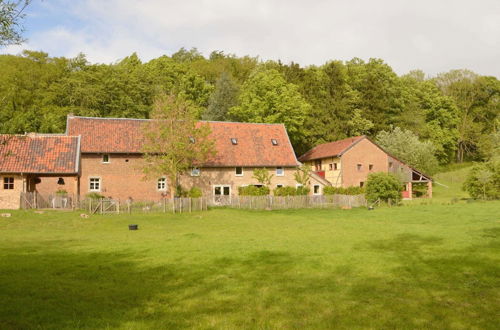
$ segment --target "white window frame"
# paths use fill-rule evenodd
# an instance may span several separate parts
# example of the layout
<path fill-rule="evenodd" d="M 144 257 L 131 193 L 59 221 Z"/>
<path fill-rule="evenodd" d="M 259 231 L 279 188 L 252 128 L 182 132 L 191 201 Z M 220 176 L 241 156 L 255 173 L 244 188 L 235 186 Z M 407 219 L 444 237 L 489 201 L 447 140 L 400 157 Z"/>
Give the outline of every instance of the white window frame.
<path fill-rule="evenodd" d="M 103 154 L 102 156 L 101 163 L 105 164 L 109 164 L 110 162 L 110 155 L 108 154 Z M 107 156 L 107 161 L 104 160 L 104 157 Z"/>
<path fill-rule="evenodd" d="M 216 202 L 216 198 L 215 189 L 220 186 L 222 194 L 219 196 L 227 196 L 225 195 L 224 194 L 224 188 L 228 187 L 229 189 L 229 195 L 226 195 L 229 197 L 229 201 L 231 201 L 232 195 L 232 190 L 231 185 L 215 184 L 216 185 L 212 185 L 212 190 L 214 203 Z"/>
<path fill-rule="evenodd" d="M 157 181 L 157 190 L 160 191 L 167 191 L 167 181 L 166 177 L 159 177 Z M 163 185 L 163 187 L 160 187 L 160 185 Z"/>
<path fill-rule="evenodd" d="M 235 167 L 235 176 L 241 177 L 244 176 L 244 171 L 243 167 L 239 166 L 241 167 Z M 237 171 L 238 168 L 241 168 L 241 174 L 238 174 Z"/>
<path fill-rule="evenodd" d="M 201 173 L 201 169 L 197 167 L 193 167 L 191 170 L 190 176 L 191 175 L 193 177 L 199 177 Z"/>
<path fill-rule="evenodd" d="M 305 185 L 300 184 L 296 184 L 296 188 L 302 187 Z"/>
<path fill-rule="evenodd" d="M 321 185 L 317 184 L 313 185 L 313 195 L 321 195 Z M 318 191 L 316 194 L 315 189 L 317 187 L 318 187 Z"/>
<path fill-rule="evenodd" d="M 285 175 L 285 171 L 284 167 L 276 167 L 276 176 L 280 176 L 281 177 Z M 278 171 L 280 168 L 282 172 L 280 173 L 282 174 L 278 173 Z"/>
<path fill-rule="evenodd" d="M 89 177 L 89 185 L 88 187 L 90 192 L 101 192 L 102 190 L 102 181 L 101 177 L 93 176 L 91 177 Z M 94 181 L 92 180 L 97 180 L 98 186 L 98 187 L 96 190 L 95 185 L 96 181 L 92 182 Z M 92 188 L 92 184 L 94 184 L 94 188 Z"/>

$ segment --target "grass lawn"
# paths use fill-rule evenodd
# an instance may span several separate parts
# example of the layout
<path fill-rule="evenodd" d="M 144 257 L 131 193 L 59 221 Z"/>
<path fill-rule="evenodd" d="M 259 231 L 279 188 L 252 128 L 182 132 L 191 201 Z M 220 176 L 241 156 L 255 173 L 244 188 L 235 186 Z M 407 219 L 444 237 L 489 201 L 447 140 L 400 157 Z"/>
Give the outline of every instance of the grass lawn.
<path fill-rule="evenodd" d="M 437 204 L 389 208 L 341 210 L 246 211 L 221 209 L 200 213 L 173 215 L 169 214 L 100 216 L 83 219 L 77 213 L 47 212 L 43 214 L 16 211 L 11 218 L 0 218 L 0 329 L 48 328 L 118 328 L 123 329 L 192 328 L 214 329 L 255 328 L 380 328 L 497 329 L 500 322 L 500 202 L 462 202 L 451 205 Z M 128 231 L 128 223 L 139 223 L 140 231 Z"/>

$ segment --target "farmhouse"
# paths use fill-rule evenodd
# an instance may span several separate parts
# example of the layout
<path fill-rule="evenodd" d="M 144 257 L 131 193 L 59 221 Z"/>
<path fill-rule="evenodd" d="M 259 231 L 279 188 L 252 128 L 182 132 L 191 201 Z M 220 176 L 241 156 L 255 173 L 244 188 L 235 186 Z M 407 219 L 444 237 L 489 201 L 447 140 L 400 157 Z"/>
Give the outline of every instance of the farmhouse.
<path fill-rule="evenodd" d="M 142 152 L 144 126 L 149 120 L 141 119 L 101 118 L 68 116 L 66 135 L 81 137 L 81 158 L 80 187 L 66 187 L 68 193 L 85 195 L 94 192 L 111 198 L 123 200 L 157 200 L 170 197 L 168 188 L 171 183 L 164 177 L 145 180 L 142 169 L 145 165 Z M 258 168 L 266 168 L 273 174 L 270 189 L 282 186 L 297 186 L 293 175 L 300 164 L 297 160 L 284 125 L 278 124 L 236 123 L 232 122 L 202 122 L 209 125 L 211 130 L 210 138 L 214 139 L 217 155 L 198 168 L 194 168 L 180 179 L 179 184 L 185 189 L 196 187 L 200 188 L 205 196 L 230 196 L 238 194 L 238 187 L 259 184 L 253 177 L 253 169 Z M 46 177 L 37 186 L 38 191 L 48 193 L 54 189 L 59 179 Z M 318 193 L 329 182 L 313 174 L 311 181 L 311 191 Z"/>
<path fill-rule="evenodd" d="M 21 193 L 34 192 L 37 185 L 42 180 L 48 179 L 54 183 L 52 192 L 62 191 L 62 187 L 72 187 L 74 191 L 78 191 L 80 168 L 79 158 L 80 154 L 80 138 L 75 136 L 30 134 L 31 135 L 0 135 L 0 209 L 16 209 L 20 207 Z"/>
<path fill-rule="evenodd" d="M 341 187 L 358 186 L 363 187 L 367 180 L 369 174 L 375 172 L 388 172 L 396 174 L 404 183 L 403 197 L 411 199 L 413 195 L 413 184 L 425 184 L 427 187 L 427 196 L 432 198 L 432 181 L 429 176 L 411 167 L 389 154 L 374 142 L 365 136 L 358 136 L 332 142 L 321 144 L 315 147 L 299 157 L 299 161 L 309 165 L 314 172 L 319 176 L 325 179 L 334 186 Z"/>

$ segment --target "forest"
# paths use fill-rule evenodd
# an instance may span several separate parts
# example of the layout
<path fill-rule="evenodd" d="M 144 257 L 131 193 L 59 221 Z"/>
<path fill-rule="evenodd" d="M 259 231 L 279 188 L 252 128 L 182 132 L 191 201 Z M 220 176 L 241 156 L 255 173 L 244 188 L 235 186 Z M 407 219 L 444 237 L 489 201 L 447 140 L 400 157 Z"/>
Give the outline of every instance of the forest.
<path fill-rule="evenodd" d="M 92 64 L 81 54 L 74 58 L 52 57 L 43 52 L 26 51 L 18 55 L 0 55 L 0 133 L 16 133 L 33 132 L 64 133 L 67 115 L 110 117 L 149 118 L 155 98 L 160 93 L 172 94 L 183 99 L 195 109 L 197 118 L 205 120 L 279 123 L 285 124 L 295 150 L 299 155 L 317 144 L 363 134 L 382 142 L 392 135 L 401 135 L 400 141 L 414 141 L 428 147 L 438 164 L 489 159 L 498 151 L 500 118 L 500 81 L 494 76 L 482 76 L 468 70 L 454 70 L 431 77 L 417 70 L 399 76 L 383 59 L 364 60 L 357 58 L 347 61 L 332 60 L 322 65 L 305 67 L 293 62 L 286 64 L 279 61 L 264 61 L 256 57 L 238 56 L 216 51 L 205 57 L 196 48 L 188 50 L 183 48 L 169 56 L 165 55 L 143 63 L 135 53 L 112 64 Z M 399 147 L 412 154 L 411 142 L 403 142 Z"/>

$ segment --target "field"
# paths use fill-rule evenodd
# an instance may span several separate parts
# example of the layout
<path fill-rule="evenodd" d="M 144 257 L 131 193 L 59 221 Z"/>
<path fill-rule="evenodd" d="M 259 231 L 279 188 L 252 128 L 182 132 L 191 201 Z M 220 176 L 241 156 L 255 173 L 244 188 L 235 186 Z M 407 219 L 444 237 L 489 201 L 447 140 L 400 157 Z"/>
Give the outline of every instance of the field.
<path fill-rule="evenodd" d="M 11 218 L 0 218 L 0 329 L 76 329 L 127 329 L 192 328 L 209 329 L 340 328 L 373 328 L 499 329 L 500 320 L 500 202 L 483 202 L 462 200 L 466 195 L 459 189 L 466 169 L 457 170 L 437 175 L 435 179 L 448 187 L 435 185 L 435 199 L 406 202 L 405 206 L 389 208 L 338 210 L 249 211 L 220 209 L 188 214 L 155 214 L 94 216 L 86 220 L 74 212 L 48 212 L 37 214 L 31 211 L 15 211 Z M 128 231 L 128 224 L 139 224 L 140 231 Z"/>
<path fill-rule="evenodd" d="M 475 202 L 449 205 L 428 205 L 378 209 L 269 211 L 258 212 L 222 209 L 184 215 L 98 216 L 83 220 L 77 213 L 48 212 L 43 214 L 21 211 L 1 220 L 0 263 L 0 328 L 117 328 L 130 329 L 153 328 L 327 328 L 495 328 L 499 325 L 500 295 L 500 202 Z M 128 223 L 139 223 L 140 231 L 128 231 Z"/>

